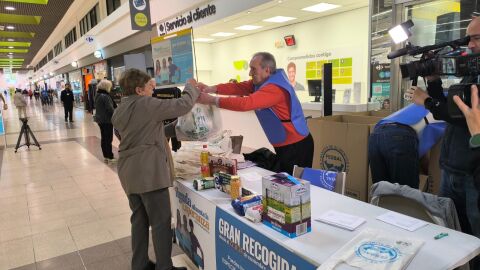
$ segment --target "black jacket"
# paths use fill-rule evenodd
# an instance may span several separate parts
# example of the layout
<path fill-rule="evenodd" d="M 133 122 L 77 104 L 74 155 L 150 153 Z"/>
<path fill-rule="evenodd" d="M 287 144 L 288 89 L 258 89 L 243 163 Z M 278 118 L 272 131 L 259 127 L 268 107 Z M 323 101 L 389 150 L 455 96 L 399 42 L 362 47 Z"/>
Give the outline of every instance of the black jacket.
<path fill-rule="evenodd" d="M 64 106 L 67 107 L 72 107 L 74 102 L 74 97 L 73 93 L 70 89 L 66 89 L 61 92 L 61 101 L 62 101 Z"/>
<path fill-rule="evenodd" d="M 95 121 L 100 124 L 104 123 L 109 124 L 111 124 L 111 119 L 114 112 L 114 104 L 113 100 L 109 94 L 104 90 L 99 89 L 96 94 L 94 101 L 95 103 L 94 105 L 96 109 L 95 114 Z"/>
<path fill-rule="evenodd" d="M 471 149 L 469 144 L 470 134 L 465 119 L 452 119 L 448 114 L 447 103 L 447 99 L 443 93 L 442 83 L 441 80 L 436 80 L 428 83 L 427 91 L 433 100 L 433 105 L 430 109 L 435 119 L 439 120 L 443 120 L 447 122 L 447 126 L 442 144 L 442 148 L 440 158 L 440 164 L 441 168 L 451 173 L 459 175 L 473 175 L 474 170 L 479 166 L 480 154 L 480 149 Z M 477 78 L 469 77 L 465 77 L 462 81 L 462 83 L 467 83 L 472 82 Z"/>

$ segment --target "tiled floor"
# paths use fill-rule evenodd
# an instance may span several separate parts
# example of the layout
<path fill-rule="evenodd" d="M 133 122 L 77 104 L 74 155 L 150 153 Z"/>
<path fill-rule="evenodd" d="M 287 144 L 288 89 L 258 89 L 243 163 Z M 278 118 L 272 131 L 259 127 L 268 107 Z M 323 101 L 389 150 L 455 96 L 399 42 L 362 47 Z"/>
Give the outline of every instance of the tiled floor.
<path fill-rule="evenodd" d="M 74 109 L 74 123 L 63 123 L 63 108 L 57 103 L 52 107 L 43 107 L 33 99 L 28 106 L 29 124 L 42 149 L 32 145 L 29 149 L 25 146 L 14 152 L 21 124 L 17 117 L 17 112 L 12 103 L 4 114 L 7 147 L 0 151 L 0 269 L 128 269 L 131 252 L 129 245 L 130 227 L 128 202 L 117 177 L 115 165 L 105 164 L 100 150 L 99 129 L 92 119 L 91 115 L 79 109 Z M 177 265 L 186 265 L 186 261 L 180 251 L 176 249 L 174 261 Z M 114 141 L 115 147 L 119 143 Z"/>

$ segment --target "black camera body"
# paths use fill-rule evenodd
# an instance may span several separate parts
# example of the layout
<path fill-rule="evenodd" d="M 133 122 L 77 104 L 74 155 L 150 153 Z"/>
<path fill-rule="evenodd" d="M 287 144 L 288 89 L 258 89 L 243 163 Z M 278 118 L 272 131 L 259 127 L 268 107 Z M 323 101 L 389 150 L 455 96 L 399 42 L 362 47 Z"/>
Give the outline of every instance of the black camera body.
<path fill-rule="evenodd" d="M 419 76 L 423 77 L 433 75 L 452 75 L 457 77 L 472 76 L 476 76 L 480 75 L 480 54 L 471 54 L 473 55 L 459 56 L 436 56 L 430 59 L 423 59 L 400 65 L 401 73 L 403 78 L 411 78 Z M 464 116 L 452 98 L 456 95 L 460 97 L 464 103 L 471 107 L 471 85 L 473 84 L 461 83 L 450 86 L 448 90 L 447 103 L 448 113 L 451 118 L 463 118 Z"/>

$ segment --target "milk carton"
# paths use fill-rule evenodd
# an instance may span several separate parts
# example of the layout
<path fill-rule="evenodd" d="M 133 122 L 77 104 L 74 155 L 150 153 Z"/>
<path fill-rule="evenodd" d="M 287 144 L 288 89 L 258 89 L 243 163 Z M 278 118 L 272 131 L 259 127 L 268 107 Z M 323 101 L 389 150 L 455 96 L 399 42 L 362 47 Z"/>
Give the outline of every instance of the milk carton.
<path fill-rule="evenodd" d="M 275 175 L 265 176 L 262 179 L 262 199 L 263 207 L 262 220 L 264 224 L 291 238 L 298 236 L 311 231 L 310 185 L 308 181 L 295 178 L 285 173 L 273 174 Z"/>

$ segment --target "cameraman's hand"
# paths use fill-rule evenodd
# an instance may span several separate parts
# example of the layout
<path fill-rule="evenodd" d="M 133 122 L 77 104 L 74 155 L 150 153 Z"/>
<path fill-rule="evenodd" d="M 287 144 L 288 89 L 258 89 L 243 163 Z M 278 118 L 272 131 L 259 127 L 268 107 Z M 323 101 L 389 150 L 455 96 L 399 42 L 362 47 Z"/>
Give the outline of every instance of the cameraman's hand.
<path fill-rule="evenodd" d="M 471 90 L 471 96 L 472 108 L 468 107 L 458 96 L 454 96 L 453 99 L 464 115 L 471 135 L 480 134 L 480 111 L 479 104 L 478 89 L 476 85 L 472 85 Z"/>
<path fill-rule="evenodd" d="M 404 95 L 404 99 L 409 100 L 418 105 L 424 106 L 424 102 L 429 96 L 423 89 L 416 86 L 411 86 L 405 93 Z"/>

